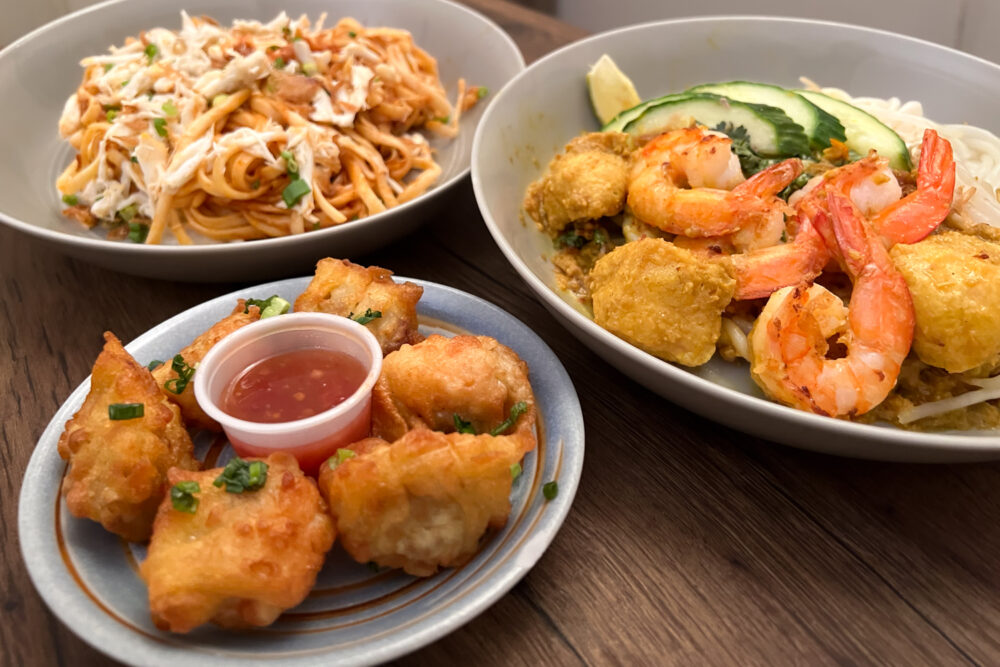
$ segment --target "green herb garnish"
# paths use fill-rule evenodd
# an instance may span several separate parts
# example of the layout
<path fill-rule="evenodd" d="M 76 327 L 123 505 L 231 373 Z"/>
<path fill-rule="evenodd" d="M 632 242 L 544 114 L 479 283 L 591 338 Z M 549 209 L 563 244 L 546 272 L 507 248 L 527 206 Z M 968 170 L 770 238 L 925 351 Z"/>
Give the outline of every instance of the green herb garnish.
<path fill-rule="evenodd" d="M 311 192 L 309 185 L 303 180 L 297 178 L 289 183 L 282 191 L 282 198 L 288 208 L 292 208 L 302 197 Z"/>
<path fill-rule="evenodd" d="M 277 69 L 281 69 L 284 68 L 286 63 L 283 57 L 278 56 L 273 62 L 273 66 Z"/>
<path fill-rule="evenodd" d="M 192 494 L 200 493 L 200 486 L 198 482 L 194 481 L 182 481 L 174 485 L 170 491 L 170 496 L 172 505 L 175 510 L 191 514 L 195 513 L 199 504 L 199 499 Z"/>
<path fill-rule="evenodd" d="M 147 364 L 147 369 L 151 371 L 163 365 L 165 361 L 154 359 Z"/>
<path fill-rule="evenodd" d="M 574 230 L 571 229 L 565 232 L 556 238 L 556 245 L 562 247 L 571 247 L 579 249 L 583 247 L 587 242 L 587 238 L 579 234 Z"/>
<path fill-rule="evenodd" d="M 154 61 L 153 60 L 158 53 L 158 48 L 155 44 L 151 43 L 145 47 L 144 52 L 147 57 L 150 64 Z"/>
<path fill-rule="evenodd" d="M 261 184 L 259 179 L 255 179 L 250 185 L 251 185 L 251 189 L 255 190 L 259 188 Z"/>
<path fill-rule="evenodd" d="M 249 306 L 257 306 L 260 310 L 260 317 L 263 319 L 283 314 L 287 312 L 291 308 L 291 304 L 286 300 L 275 294 L 265 300 L 249 298 L 245 300 L 245 306 L 244 313 L 249 313 Z"/>
<path fill-rule="evenodd" d="M 599 227 L 595 229 L 593 236 L 593 242 L 603 246 L 609 244 L 610 238 L 607 233 L 603 228 Z"/>
<path fill-rule="evenodd" d="M 455 413 L 453 416 L 453 421 L 455 426 L 456 432 L 466 434 L 476 434 L 476 432 L 472 425 L 472 423 L 461 418 L 459 414 Z"/>
<path fill-rule="evenodd" d="M 108 122 L 113 122 L 119 112 L 117 109 L 110 109 L 106 111 L 106 118 Z"/>
<path fill-rule="evenodd" d="M 349 314 L 349 318 L 363 325 L 382 317 L 381 311 L 374 311 L 370 308 L 367 308 L 364 314 L 356 316 L 351 313 Z"/>
<path fill-rule="evenodd" d="M 62 201 L 69 206 L 74 206 L 78 204 L 79 200 L 77 194 L 66 194 L 61 196 Z"/>
<path fill-rule="evenodd" d="M 117 211 L 117 217 L 126 223 L 130 222 L 138 212 L 138 204 L 133 203 Z"/>
<path fill-rule="evenodd" d="M 490 93 L 487 87 L 480 86 L 477 91 L 477 99 L 483 99 Z"/>
<path fill-rule="evenodd" d="M 245 491 L 254 491 L 263 487 L 266 482 L 268 466 L 264 461 L 256 461 L 248 462 L 236 456 L 229 461 L 222 472 L 213 482 L 214 486 L 219 487 L 225 486 L 225 491 L 229 493 L 241 493 Z"/>
<path fill-rule="evenodd" d="M 167 116 L 175 116 L 178 114 L 178 110 L 176 106 L 172 100 L 168 100 L 161 107 L 164 112 Z"/>
<path fill-rule="evenodd" d="M 133 163 L 138 163 L 138 159 L 134 154 L 130 156 L 130 161 Z"/>
<path fill-rule="evenodd" d="M 145 242 L 149 232 L 149 226 L 145 224 L 136 222 L 131 222 L 127 224 L 129 228 L 128 237 L 129 240 L 135 243 L 143 243 Z"/>
<path fill-rule="evenodd" d="M 167 137 L 166 119 L 162 118 L 154 118 L 152 122 L 155 130 L 157 134 L 161 137 Z"/>
<path fill-rule="evenodd" d="M 177 395 L 183 393 L 195 372 L 195 368 L 186 363 L 181 354 L 176 354 L 172 361 L 171 368 L 179 377 L 167 380 L 164 384 L 164 388 Z"/>
<path fill-rule="evenodd" d="M 144 403 L 115 403 L 108 406 L 108 415 L 111 420 L 126 420 L 138 418 L 144 415 Z"/>
<path fill-rule="evenodd" d="M 547 501 L 553 500 L 558 494 L 558 485 L 557 481 L 551 481 L 543 485 L 542 492 L 543 490 L 543 495 Z"/>
<path fill-rule="evenodd" d="M 349 31 L 348 33 L 349 37 L 354 38 L 358 35 L 357 34 L 355 31 Z"/>
<path fill-rule="evenodd" d="M 277 51 L 280 47 L 277 45 L 271 44 L 273 45 L 268 46 L 266 50 L 269 52 Z"/>
<path fill-rule="evenodd" d="M 337 449 L 337 450 L 335 455 L 330 457 L 327 461 L 328 467 L 332 470 L 336 469 L 336 468 L 347 460 L 355 457 L 356 455 L 354 451 L 349 449 L 342 449 Z"/>
<path fill-rule="evenodd" d="M 310 76 L 314 74 L 318 71 L 318 67 L 315 63 L 310 62 L 302 64 L 302 73 L 307 76 Z"/>
<path fill-rule="evenodd" d="M 510 466 L 510 472 L 512 477 L 512 481 L 516 480 L 522 473 L 522 468 L 520 463 L 515 463 Z"/>
<path fill-rule="evenodd" d="M 786 243 L 788 239 L 787 231 L 783 229 L 780 239 L 782 243 Z"/>
<path fill-rule="evenodd" d="M 734 126 L 731 122 L 723 121 L 712 129 L 719 131 L 729 136 L 732 141 L 731 146 L 732 150 L 738 157 L 742 171 L 747 177 L 776 164 L 779 160 L 766 158 L 757 154 L 751 149 L 749 132 L 742 126 Z"/>
<path fill-rule="evenodd" d="M 443 124 L 448 124 L 450 120 L 450 116 L 445 116 L 441 117 L 438 117 L 434 119 L 436 121 Z"/>
<path fill-rule="evenodd" d="M 107 63 L 103 65 L 104 71 L 104 72 L 108 72 L 115 66 L 111 63 Z"/>
<path fill-rule="evenodd" d="M 527 403 L 523 401 L 519 401 L 511 407 L 508 418 L 495 428 L 490 431 L 490 435 L 495 436 L 499 435 L 514 425 L 520 416 L 527 411 Z"/>
<path fill-rule="evenodd" d="M 280 156 L 284 161 L 286 165 L 286 173 L 294 179 L 299 178 L 299 167 L 293 154 L 289 150 L 281 151 Z"/>

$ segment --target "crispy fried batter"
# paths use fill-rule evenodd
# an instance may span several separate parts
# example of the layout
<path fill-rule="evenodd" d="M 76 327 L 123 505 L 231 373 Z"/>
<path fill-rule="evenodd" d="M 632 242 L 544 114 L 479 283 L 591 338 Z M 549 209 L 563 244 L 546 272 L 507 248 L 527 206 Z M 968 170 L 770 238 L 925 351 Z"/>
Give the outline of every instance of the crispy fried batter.
<path fill-rule="evenodd" d="M 179 410 L 163 396 L 149 372 L 135 361 L 111 332 L 105 332 L 105 346 L 93 366 L 90 391 L 82 406 L 67 424 L 58 444 L 59 455 L 71 463 L 63 484 L 67 505 L 73 515 L 98 521 L 108 530 L 130 541 L 144 541 L 150 536 L 157 506 L 165 495 L 167 470 L 173 466 L 193 470 L 199 466 L 192 456 L 193 446 L 181 420 Z M 110 420 L 109 405 L 116 403 L 143 403 L 144 415 L 138 419 Z"/>
<path fill-rule="evenodd" d="M 508 418 L 512 407 L 519 402 L 527 403 L 527 409 L 508 432 L 524 433 L 529 451 L 535 444 L 533 430 L 536 420 L 536 410 L 527 364 L 512 350 L 490 337 L 465 335 L 450 338 L 434 334 L 417 345 L 406 345 L 384 358 L 381 374 L 373 393 L 373 435 L 390 440 L 397 440 L 408 430 L 419 427 L 445 432 L 455 431 L 455 414 L 471 424 L 476 433 L 487 433 Z"/>
<path fill-rule="evenodd" d="M 913 349 L 924 363 L 957 373 L 1000 361 L 1000 292 L 995 288 L 1000 281 L 1000 244 L 967 234 L 945 230 L 914 244 L 897 244 L 890 251 L 892 259 L 906 281 L 913 299 L 916 321 Z"/>
<path fill-rule="evenodd" d="M 460 566 L 473 556 L 486 529 L 503 527 L 510 511 L 511 466 L 521 459 L 523 451 L 522 435 L 500 436 L 443 433 L 417 428 L 391 444 L 379 438 L 369 438 L 350 446 L 356 455 L 333 468 L 325 463 L 320 474 L 320 488 L 329 503 L 344 548 L 358 562 L 373 561 L 383 567 L 400 567 L 416 576 L 430 576 L 440 567 Z"/>
<path fill-rule="evenodd" d="M 191 343 L 179 352 L 189 366 L 196 366 L 213 346 L 226 336 L 244 326 L 260 319 L 260 309 L 257 305 L 246 306 L 244 298 L 239 300 L 232 313 L 195 338 Z M 220 431 L 220 425 L 203 411 L 197 402 L 194 393 L 194 382 L 189 382 L 182 393 L 176 394 L 166 387 L 167 382 L 178 377 L 169 360 L 152 371 L 153 375 L 161 389 L 167 397 L 179 406 L 185 422 L 188 426 Z"/>
<path fill-rule="evenodd" d="M 300 603 L 311 589 L 336 536 L 333 525 L 314 482 L 302 474 L 293 456 L 278 452 L 265 459 L 269 467 L 265 486 L 261 490 L 230 493 L 212 484 L 223 468 L 196 473 L 173 468 L 169 474 L 170 485 L 189 480 L 199 483 L 198 506 L 193 514 L 174 509 L 169 496 L 160 505 L 146 559 L 141 566 L 141 575 L 148 585 L 152 619 L 158 628 L 183 633 L 210 621 L 224 627 L 269 626 L 283 611 Z"/>
<path fill-rule="evenodd" d="M 647 238 L 620 246 L 598 261 L 590 275 L 590 283 L 595 321 L 601 326 L 627 341 L 660 358 L 690 366 L 698 366 L 708 361 L 714 353 L 721 330 L 721 315 L 734 294 L 735 282 L 721 263 L 705 260 L 662 239 Z"/>
<path fill-rule="evenodd" d="M 419 342 L 422 338 L 418 331 L 419 324 L 416 309 L 416 305 L 422 294 L 424 288 L 409 282 L 396 284 L 391 277 L 393 272 L 377 267 L 364 267 L 347 261 L 325 258 L 318 262 L 314 278 L 307 288 L 296 300 L 294 306 L 295 312 L 306 311 L 322 312 L 349 317 L 363 316 L 367 311 L 380 312 L 381 316 L 373 319 L 365 325 L 378 338 L 384 355 L 394 351 L 404 344 Z"/>
<path fill-rule="evenodd" d="M 631 138 L 625 133 L 605 132 L 580 135 L 567 144 L 564 153 L 553 158 L 542 177 L 528 186 L 523 205 L 528 215 L 537 222 L 540 229 L 555 237 L 572 222 L 614 215 L 621 211 L 625 203 L 628 172 L 627 156 L 633 147 Z"/>

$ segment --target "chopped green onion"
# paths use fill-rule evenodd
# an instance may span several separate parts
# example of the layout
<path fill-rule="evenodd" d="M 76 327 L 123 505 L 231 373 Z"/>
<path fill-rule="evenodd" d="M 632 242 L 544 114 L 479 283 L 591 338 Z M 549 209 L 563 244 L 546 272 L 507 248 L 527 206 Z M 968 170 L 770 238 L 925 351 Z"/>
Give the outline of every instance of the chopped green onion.
<path fill-rule="evenodd" d="M 273 66 L 278 69 L 283 69 L 285 66 L 285 60 L 281 57 L 277 57 L 273 62 Z"/>
<path fill-rule="evenodd" d="M 782 243 L 786 243 L 788 239 L 787 231 L 783 229 L 780 240 Z"/>
<path fill-rule="evenodd" d="M 602 228 L 598 227 L 594 232 L 593 237 L 594 242 L 600 245 L 605 245 L 609 243 L 610 239 L 606 231 Z"/>
<path fill-rule="evenodd" d="M 105 63 L 103 67 L 105 72 L 107 72 L 111 70 L 114 66 L 112 63 Z"/>
<path fill-rule="evenodd" d="M 148 59 L 148 63 L 152 63 L 154 58 L 159 53 L 158 48 L 155 44 L 151 43 L 145 47 L 144 52 Z"/>
<path fill-rule="evenodd" d="M 576 231 L 571 229 L 565 232 L 556 238 L 556 245 L 563 247 L 571 247 L 579 249 L 586 244 L 587 240 L 584 236 L 577 234 Z"/>
<path fill-rule="evenodd" d="M 522 468 L 520 463 L 515 463 L 510 466 L 510 470 L 512 478 L 512 481 L 517 479 L 522 473 Z"/>
<path fill-rule="evenodd" d="M 443 116 L 445 117 L 440 117 L 433 119 L 436 121 L 443 124 L 448 124 L 450 120 L 450 116 Z"/>
<path fill-rule="evenodd" d="M 255 179 L 251 184 L 251 189 L 255 190 L 259 188 L 261 184 L 259 179 Z"/>
<path fill-rule="evenodd" d="M 118 115 L 119 111 L 115 109 L 110 109 L 106 111 L 106 118 L 108 122 L 113 122 L 117 115 Z"/>
<path fill-rule="evenodd" d="M 195 368 L 186 363 L 181 354 L 176 354 L 172 361 L 171 367 L 178 377 L 167 380 L 164 384 L 164 388 L 176 395 L 183 393 L 195 372 Z"/>
<path fill-rule="evenodd" d="M 130 222 L 138 212 L 138 205 L 134 203 L 120 209 L 117 213 L 117 216 L 126 223 Z"/>
<path fill-rule="evenodd" d="M 381 311 L 375 311 L 370 308 L 367 308 L 364 314 L 356 316 L 351 313 L 349 314 L 349 318 L 363 325 L 382 317 Z"/>
<path fill-rule="evenodd" d="M 144 403 L 116 403 L 108 405 L 108 415 L 111 420 L 126 420 L 138 418 L 144 415 Z"/>
<path fill-rule="evenodd" d="M 167 100 L 161 107 L 164 112 L 167 116 L 175 116 L 178 114 L 178 110 L 176 106 L 172 100 Z"/>
<path fill-rule="evenodd" d="M 211 105 L 213 108 L 222 104 L 228 99 L 229 95 L 227 94 L 218 94 L 212 98 Z"/>
<path fill-rule="evenodd" d="M 357 34 L 355 31 L 349 31 L 348 33 L 349 37 L 354 38 L 358 35 Z"/>
<path fill-rule="evenodd" d="M 69 206 L 74 206 L 78 204 L 79 200 L 77 194 L 66 194 L 62 196 L 62 201 Z"/>
<path fill-rule="evenodd" d="M 282 32 L 286 39 L 291 36 L 292 33 L 290 27 L 286 25 L 286 26 L 282 28 Z"/>
<path fill-rule="evenodd" d="M 483 99 L 490 93 L 487 87 L 480 86 L 477 91 L 477 99 Z"/>
<path fill-rule="evenodd" d="M 459 414 L 455 413 L 453 416 L 453 420 L 456 432 L 466 434 L 477 434 L 470 421 L 467 421 L 461 418 Z"/>
<path fill-rule="evenodd" d="M 126 86 L 130 83 L 130 79 L 127 79 L 120 84 L 120 87 L 124 88 Z"/>
<path fill-rule="evenodd" d="M 185 481 L 179 482 L 172 487 L 170 491 L 170 496 L 172 505 L 175 510 L 191 514 L 195 513 L 199 504 L 199 499 L 192 494 L 200 493 L 200 486 L 197 481 Z"/>
<path fill-rule="evenodd" d="M 558 494 L 558 483 L 555 481 L 551 481 L 543 485 L 542 491 L 544 496 L 547 501 L 553 500 Z"/>
<path fill-rule="evenodd" d="M 289 183 L 282 191 L 282 197 L 286 205 L 290 210 L 302 197 L 311 192 L 309 185 L 303 180 L 297 178 Z"/>
<path fill-rule="evenodd" d="M 277 45 L 273 44 L 269 46 L 268 45 L 267 50 L 268 52 L 272 52 L 278 50 L 280 47 Z"/>
<path fill-rule="evenodd" d="M 321 226 L 319 221 L 314 221 L 312 224 L 312 230 L 316 230 L 320 229 Z"/>
<path fill-rule="evenodd" d="M 327 461 L 328 467 L 332 470 L 336 468 L 347 460 L 356 457 L 354 450 L 339 448 L 334 456 L 331 456 Z"/>
<path fill-rule="evenodd" d="M 166 120 L 163 118 L 154 118 L 152 122 L 153 122 L 154 128 L 157 134 L 162 137 L 167 137 Z"/>
<path fill-rule="evenodd" d="M 297 35 L 291 40 L 294 42 L 298 41 L 302 41 L 302 37 Z"/>
<path fill-rule="evenodd" d="M 244 313 L 249 313 L 249 306 L 257 306 L 260 310 L 260 317 L 262 319 L 279 315 L 286 313 L 290 309 L 291 305 L 288 301 L 275 294 L 264 300 L 250 298 L 245 300 L 245 308 Z"/>
<path fill-rule="evenodd" d="M 302 71 L 306 76 L 310 76 L 314 74 L 319 70 L 316 64 L 312 62 L 307 62 L 302 65 Z"/>
<path fill-rule="evenodd" d="M 138 163 L 138 159 L 134 154 L 130 156 L 130 161 L 133 163 Z"/>
<path fill-rule="evenodd" d="M 499 435 L 514 425 L 520 416 L 526 412 L 528 407 L 526 402 L 521 401 L 514 404 L 511 408 L 508 418 L 495 428 L 490 431 L 490 435 L 495 436 Z"/>
<path fill-rule="evenodd" d="M 293 154 L 288 149 L 280 152 L 280 157 L 285 161 L 287 173 L 294 178 L 298 178 L 299 174 L 299 168 Z"/>
<path fill-rule="evenodd" d="M 155 359 L 150 361 L 146 368 L 151 371 L 163 365 L 165 361 Z"/>
<path fill-rule="evenodd" d="M 149 226 L 143 223 L 131 222 L 127 224 L 129 228 L 128 239 L 133 242 L 138 243 L 143 243 L 145 242 L 149 232 Z"/>
<path fill-rule="evenodd" d="M 212 483 L 217 487 L 225 486 L 226 493 L 241 493 L 245 491 L 253 491 L 261 488 L 266 484 L 268 465 L 262 461 L 248 462 L 236 456 L 228 462 L 223 471 Z"/>

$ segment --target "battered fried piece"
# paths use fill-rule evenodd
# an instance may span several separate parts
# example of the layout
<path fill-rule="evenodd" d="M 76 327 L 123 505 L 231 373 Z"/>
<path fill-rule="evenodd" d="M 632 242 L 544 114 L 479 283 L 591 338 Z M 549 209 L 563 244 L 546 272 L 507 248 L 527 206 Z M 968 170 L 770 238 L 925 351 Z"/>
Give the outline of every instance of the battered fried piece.
<path fill-rule="evenodd" d="M 231 314 L 218 322 L 197 337 L 187 346 L 180 351 L 185 363 L 192 367 L 196 366 L 213 346 L 226 336 L 244 326 L 260 319 L 260 309 L 257 305 L 246 306 L 245 300 L 240 299 Z M 221 431 L 220 425 L 202 410 L 195 398 L 193 381 L 188 382 L 180 394 L 176 394 L 166 384 L 178 378 L 178 374 L 172 368 L 172 364 L 169 360 L 153 370 L 153 375 L 161 389 L 167 397 L 179 406 L 185 422 L 189 426 L 217 431 Z"/>
<path fill-rule="evenodd" d="M 1000 282 L 1000 244 L 958 232 L 945 231 L 910 245 L 898 244 L 890 250 L 891 257 L 906 281 L 912 296 L 916 318 L 913 348 L 920 360 L 929 365 L 943 368 L 952 373 L 962 372 L 987 364 L 996 364 L 1000 359 L 1000 292 L 995 288 Z"/>
<path fill-rule="evenodd" d="M 334 527 L 315 483 L 301 472 L 293 456 L 277 452 L 265 459 L 268 466 L 265 487 L 234 494 L 212 484 L 224 469 L 220 468 L 195 473 L 173 468 L 168 475 L 171 486 L 183 481 L 197 481 L 199 491 L 193 494 L 199 502 L 193 514 L 175 509 L 169 496 L 159 507 L 146 559 L 139 570 L 148 587 L 152 620 L 159 629 L 183 633 L 210 621 L 224 627 L 267 626 L 285 610 L 297 605 L 307 596 L 335 539 Z"/>
<path fill-rule="evenodd" d="M 712 357 L 721 331 L 721 316 L 735 292 L 735 281 L 720 261 L 709 261 L 662 239 L 647 238 L 620 246 L 599 260 L 589 276 L 595 321 L 605 329 L 657 357 L 689 366 L 700 366 Z"/>
<path fill-rule="evenodd" d="M 553 158 L 542 177 L 528 186 L 523 205 L 528 215 L 538 223 L 539 228 L 556 237 L 572 222 L 615 215 L 624 208 L 628 176 L 627 157 L 634 147 L 632 138 L 627 134 L 615 132 L 583 134 L 568 143 L 564 153 Z"/>
<path fill-rule="evenodd" d="M 456 430 L 456 415 L 471 426 L 475 433 L 489 433 L 508 418 L 514 405 L 523 402 L 527 410 L 503 433 L 523 432 L 528 451 L 536 446 L 533 430 L 536 420 L 535 402 L 529 379 L 529 369 L 514 351 L 490 337 L 465 335 L 450 338 L 435 334 L 416 345 L 407 345 L 385 357 L 380 377 L 374 389 L 372 415 L 374 435 L 391 441 L 401 438 L 406 431 L 420 427 L 448 433 Z"/>
<path fill-rule="evenodd" d="M 75 516 L 98 521 L 108 530 L 130 541 L 141 542 L 149 538 L 157 508 L 166 491 L 167 470 L 174 466 L 192 471 L 199 467 L 192 455 L 193 444 L 182 422 L 178 408 L 164 397 L 148 370 L 137 363 L 112 333 L 106 331 L 104 347 L 93 366 L 90 391 L 80 409 L 67 423 L 58 443 L 59 455 L 71 464 L 62 486 L 69 511 Z M 143 416 L 131 419 L 111 420 L 108 406 L 120 403 L 143 403 Z"/>
<path fill-rule="evenodd" d="M 474 555 L 487 528 L 498 529 L 504 525 L 510 512 L 511 466 L 522 459 L 522 435 L 500 436 L 443 433 L 417 428 L 391 444 L 379 438 L 369 438 L 350 446 L 355 456 L 337 465 L 335 456 L 322 466 L 319 484 L 334 517 L 341 542 L 347 552 L 358 562 L 374 562 L 383 567 L 400 567 L 414 576 L 430 576 L 440 567 L 460 566 Z"/>
<path fill-rule="evenodd" d="M 364 325 L 378 338 L 384 355 L 397 349 L 403 344 L 419 342 L 423 338 L 418 331 L 419 323 L 415 307 L 422 294 L 424 288 L 409 282 L 396 284 L 392 279 L 392 271 L 377 267 L 365 267 L 343 260 L 325 258 L 318 262 L 314 278 L 306 289 L 295 301 L 294 308 L 296 312 L 307 311 L 322 312 L 356 318 L 369 312 L 382 314 Z"/>

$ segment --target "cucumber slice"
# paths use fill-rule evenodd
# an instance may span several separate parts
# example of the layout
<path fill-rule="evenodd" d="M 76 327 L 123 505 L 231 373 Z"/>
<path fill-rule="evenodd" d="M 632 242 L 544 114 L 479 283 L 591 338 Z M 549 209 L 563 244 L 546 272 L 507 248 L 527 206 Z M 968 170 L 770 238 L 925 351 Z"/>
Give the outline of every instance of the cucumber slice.
<path fill-rule="evenodd" d="M 608 132 L 612 131 L 621 132 L 627 124 L 639 116 L 644 111 L 651 106 L 670 100 L 686 97 L 685 93 L 672 94 L 652 99 L 625 110 L 619 113 L 601 128 L 601 132 Z"/>
<path fill-rule="evenodd" d="M 831 138 L 842 142 L 846 141 L 845 128 L 837 118 L 796 93 L 773 85 L 741 81 L 724 83 L 706 84 L 689 89 L 691 93 L 702 92 L 717 94 L 735 100 L 765 105 L 781 109 L 795 122 L 801 126 L 809 139 L 811 149 L 817 153 L 831 145 Z"/>
<path fill-rule="evenodd" d="M 770 157 L 809 155 L 809 142 L 801 126 L 792 121 L 783 111 L 774 107 L 737 101 L 706 93 L 693 93 L 662 100 L 643 109 L 640 114 L 624 126 L 623 131 L 636 136 L 656 135 L 675 125 L 678 117 L 692 117 L 698 122 L 711 128 L 723 123 L 730 123 L 735 127 L 744 127 L 750 136 L 750 148 L 759 155 Z"/>
<path fill-rule="evenodd" d="M 798 90 L 797 93 L 825 111 L 837 117 L 846 130 L 846 143 L 849 149 L 861 155 L 866 155 L 870 149 L 875 149 L 880 156 L 889 159 L 891 168 L 908 171 L 912 169 L 910 154 L 903 140 L 894 131 L 866 112 L 848 103 L 838 100 L 816 91 Z"/>

